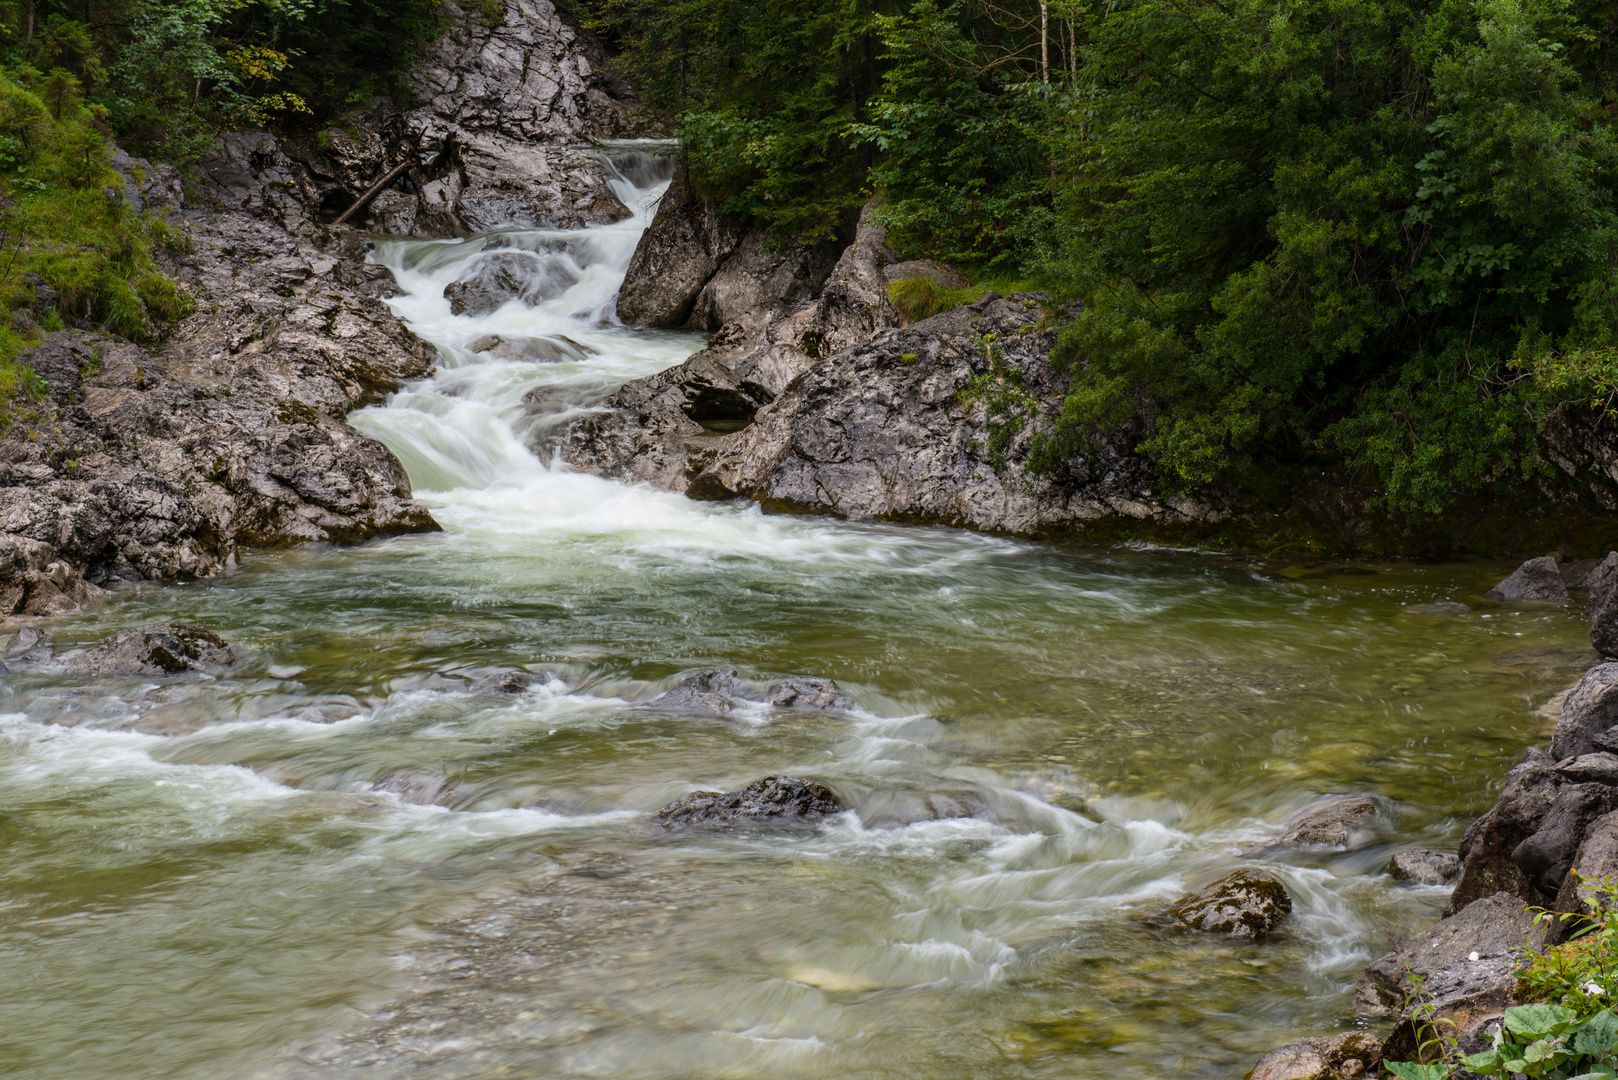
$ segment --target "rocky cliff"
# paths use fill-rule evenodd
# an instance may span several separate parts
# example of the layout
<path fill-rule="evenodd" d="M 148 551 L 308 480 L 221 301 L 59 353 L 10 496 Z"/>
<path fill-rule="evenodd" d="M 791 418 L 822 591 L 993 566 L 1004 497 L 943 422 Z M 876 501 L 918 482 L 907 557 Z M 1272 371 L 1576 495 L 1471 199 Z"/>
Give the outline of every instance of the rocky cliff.
<path fill-rule="evenodd" d="M 427 511 L 411 502 L 408 478 L 387 448 L 346 424 L 345 415 L 428 373 L 438 357 L 381 303 L 393 285 L 387 270 L 366 264 L 367 238 L 357 229 L 326 224 L 401 160 L 423 161 L 371 210 L 371 224 L 389 231 L 451 236 L 499 224 L 578 224 L 623 216 L 600 159 L 580 145 L 585 138 L 627 133 L 632 100 L 625 89 L 600 73 L 601 53 L 545 0 L 505 0 L 502 18 L 490 20 L 484 6 L 448 9 L 449 31 L 411 77 L 418 106 L 402 113 L 384 100 L 313 141 L 283 143 L 264 133 L 226 134 L 188 183 L 172 168 L 115 156 L 125 181 L 121 195 L 135 212 L 163 215 L 184 239 L 166 268 L 196 299 L 197 312 L 144 346 L 82 329 L 55 333 L 24 357 L 49 386 L 49 396 L 18 416 L 0 441 L 0 615 L 48 615 L 76 609 L 119 581 L 211 576 L 234 567 L 240 547 L 360 540 L 438 528 Z M 53 303 L 42 289 L 41 314 Z"/>

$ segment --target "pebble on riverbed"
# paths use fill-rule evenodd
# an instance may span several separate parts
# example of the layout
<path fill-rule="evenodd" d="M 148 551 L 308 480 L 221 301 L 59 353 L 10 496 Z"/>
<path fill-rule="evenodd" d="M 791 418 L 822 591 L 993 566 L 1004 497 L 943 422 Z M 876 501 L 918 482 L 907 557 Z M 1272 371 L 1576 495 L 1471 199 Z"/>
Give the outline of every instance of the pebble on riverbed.
<path fill-rule="evenodd" d="M 1240 937 L 1257 938 L 1269 933 L 1292 909 L 1292 899 L 1280 881 L 1271 875 L 1256 870 L 1239 870 L 1197 892 L 1182 898 L 1168 909 L 1168 914 L 1186 926 L 1194 929 Z"/>

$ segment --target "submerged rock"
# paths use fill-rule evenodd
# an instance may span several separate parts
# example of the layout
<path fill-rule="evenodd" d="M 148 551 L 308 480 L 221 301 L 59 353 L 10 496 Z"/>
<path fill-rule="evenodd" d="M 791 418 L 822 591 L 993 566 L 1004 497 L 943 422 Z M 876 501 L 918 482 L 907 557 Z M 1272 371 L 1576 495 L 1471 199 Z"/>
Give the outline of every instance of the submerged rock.
<path fill-rule="evenodd" d="M 1238 937 L 1257 938 L 1269 933 L 1292 909 L 1292 900 L 1282 883 L 1271 875 L 1256 870 L 1239 870 L 1178 901 L 1168 909 L 1168 914 L 1190 928 Z"/>
<path fill-rule="evenodd" d="M 54 647 L 53 639 L 43 631 L 35 627 L 24 627 L 15 633 L 7 640 L 3 654 L 6 659 L 16 658 L 25 662 L 41 662 L 50 658 Z"/>
<path fill-rule="evenodd" d="M 738 708 L 745 702 L 758 702 L 762 699 L 752 688 L 738 678 L 735 669 L 707 669 L 681 680 L 669 690 L 644 704 L 644 708 L 701 715 L 722 716 Z"/>
<path fill-rule="evenodd" d="M 94 644 L 68 661 L 66 674 L 82 676 L 168 675 L 228 665 L 234 661 L 231 649 L 225 641 L 204 627 L 192 624 L 160 623 L 120 631 Z"/>
<path fill-rule="evenodd" d="M 487 354 L 493 358 L 515 362 L 549 363 L 580 360 L 596 352 L 565 336 L 543 337 L 505 337 L 498 335 L 487 335 L 467 345 L 468 351 Z"/>
<path fill-rule="evenodd" d="M 1306 811 L 1298 817 L 1276 843 L 1282 846 L 1301 846 L 1346 848 L 1362 844 L 1373 836 L 1379 813 L 1378 803 L 1367 797 L 1358 796 L 1335 800 Z"/>
<path fill-rule="evenodd" d="M 468 275 L 445 286 L 442 296 L 450 302 L 451 313 L 456 316 L 479 317 L 489 315 L 510 301 L 518 300 L 532 307 L 543 295 L 543 282 L 537 278 L 540 263 L 532 254 L 524 252 L 499 251 L 481 257 L 474 262 Z"/>
<path fill-rule="evenodd" d="M 707 669 L 681 680 L 663 694 L 645 703 L 643 708 L 700 715 L 723 716 L 749 704 L 768 704 L 775 707 L 799 710 L 850 710 L 854 703 L 841 693 L 840 687 L 833 680 L 814 678 L 795 678 L 774 683 L 762 695 L 738 677 L 735 669 Z"/>
<path fill-rule="evenodd" d="M 463 794 L 460 785 L 444 777 L 410 769 L 398 769 L 388 771 L 377 778 L 370 786 L 372 790 L 394 794 L 403 802 L 419 805 L 436 805 L 451 809 Z"/>
<path fill-rule="evenodd" d="M 768 776 L 749 785 L 739 792 L 698 791 L 684 796 L 663 807 L 656 816 L 656 825 L 668 829 L 699 825 L 723 825 L 767 822 L 784 824 L 815 821 L 844 810 L 840 799 L 830 788 L 816 781 L 787 776 Z"/>
<path fill-rule="evenodd" d="M 1514 572 L 1485 594 L 1491 598 L 1506 601 L 1544 601 L 1569 602 L 1570 597 L 1555 559 L 1547 556 L 1524 561 Z"/>
<path fill-rule="evenodd" d="M 1456 854 L 1426 849 L 1414 849 L 1395 853 L 1389 861 L 1388 874 L 1396 880 L 1407 881 L 1424 885 L 1440 885 L 1454 879 L 1460 871 L 1460 861 Z"/>
<path fill-rule="evenodd" d="M 833 680 L 814 678 L 796 678 L 782 681 L 772 685 L 767 692 L 768 701 L 772 706 L 801 710 L 827 710 L 846 711 L 854 708 L 854 703 L 842 693 L 840 687 Z"/>
<path fill-rule="evenodd" d="M 1381 1042 L 1368 1032 L 1354 1031 L 1332 1038 L 1306 1038 L 1273 1051 L 1261 1058 L 1247 1080 L 1357 1080 L 1375 1075 L 1377 1066 L 1382 1060 Z"/>
<path fill-rule="evenodd" d="M 1441 922 L 1411 943 L 1407 949 L 1389 953 L 1367 967 L 1356 982 L 1356 1004 L 1362 1013 L 1373 1016 L 1396 1015 L 1397 1020 L 1382 1050 L 1389 1060 L 1416 1060 L 1418 1023 L 1450 1021 L 1466 1052 L 1476 1052 L 1488 1025 L 1514 1003 L 1513 993 L 1523 948 L 1539 949 L 1542 940 L 1521 900 L 1511 893 L 1499 893 L 1476 902 Z"/>

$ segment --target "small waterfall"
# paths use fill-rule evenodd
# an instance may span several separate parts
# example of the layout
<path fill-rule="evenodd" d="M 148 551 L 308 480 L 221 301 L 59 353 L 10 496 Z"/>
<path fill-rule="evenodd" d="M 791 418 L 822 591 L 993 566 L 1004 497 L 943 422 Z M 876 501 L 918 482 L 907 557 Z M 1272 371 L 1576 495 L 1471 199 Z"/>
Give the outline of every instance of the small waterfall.
<path fill-rule="evenodd" d="M 629 330 L 616 321 L 615 300 L 639 238 L 652 219 L 673 172 L 666 142 L 646 140 L 604 143 L 599 153 L 611 187 L 632 215 L 616 223 L 577 230 L 512 229 L 456 240 L 381 239 L 371 261 L 390 267 L 404 294 L 389 301 L 391 308 L 440 351 L 442 360 L 434 376 L 397 394 L 386 407 L 361 410 L 352 422 L 389 445 L 404 463 L 419 493 L 535 484 L 549 471 L 544 436 L 566 424 L 591 402 L 625 381 L 664 369 L 703 345 L 700 335 Z M 477 294 L 457 315 L 452 299 L 457 288 Z"/>

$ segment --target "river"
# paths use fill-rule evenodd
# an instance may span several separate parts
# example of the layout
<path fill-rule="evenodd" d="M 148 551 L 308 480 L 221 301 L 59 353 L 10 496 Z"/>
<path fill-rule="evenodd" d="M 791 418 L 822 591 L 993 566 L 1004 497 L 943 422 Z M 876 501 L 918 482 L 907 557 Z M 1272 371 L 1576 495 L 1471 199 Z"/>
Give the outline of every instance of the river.
<path fill-rule="evenodd" d="M 1453 847 L 1517 754 L 1547 731 L 1537 707 L 1586 667 L 1589 641 L 1571 609 L 1508 609 L 1481 596 L 1509 565 L 1260 560 L 1147 548 L 1046 546 L 955 531 L 776 516 L 576 474 L 547 459 L 547 436 L 611 387 L 679 362 L 702 337 L 617 326 L 611 300 L 664 182 L 647 147 L 605 150 L 633 219 L 580 232 L 520 231 L 464 241 L 378 240 L 403 292 L 390 303 L 445 356 L 435 375 L 351 419 L 396 452 L 445 532 L 343 548 L 253 553 L 225 580 L 126 588 L 91 615 L 49 627 L 62 648 L 144 621 L 197 620 L 232 642 L 239 660 L 229 677 L 72 682 L 46 669 L 12 674 L 0 692 L 0 1075 L 45 1080 L 370 1077 L 1237 1078 L 1279 1042 L 1353 1026 L 1351 983 L 1360 966 L 1437 918 L 1444 890 L 1396 885 L 1381 870 L 1401 846 Z M 1281 932 L 1258 944 L 1174 933 L 1148 918 L 1166 901 L 1239 865 L 1297 809 L 1334 792 L 1369 792 L 1385 806 L 1386 831 L 1364 850 L 1269 858 L 1297 902 Z M 658 834 L 649 815 L 688 790 L 736 788 L 770 772 L 821 778 L 854 807 L 814 829 Z M 756 685 L 791 675 L 835 678 L 858 705 L 852 714 L 752 709 L 723 719 L 664 713 L 641 704 L 695 669 L 732 666 Z M 442 287 L 495 250 L 529 253 L 536 299 L 478 319 L 452 316 Z M 454 809 L 410 804 L 368 785 L 395 768 L 452 779 Z M 466 349 L 486 334 L 549 338 L 559 362 L 498 361 Z M 487 693 L 477 680 L 516 667 L 541 675 L 524 694 Z"/>

